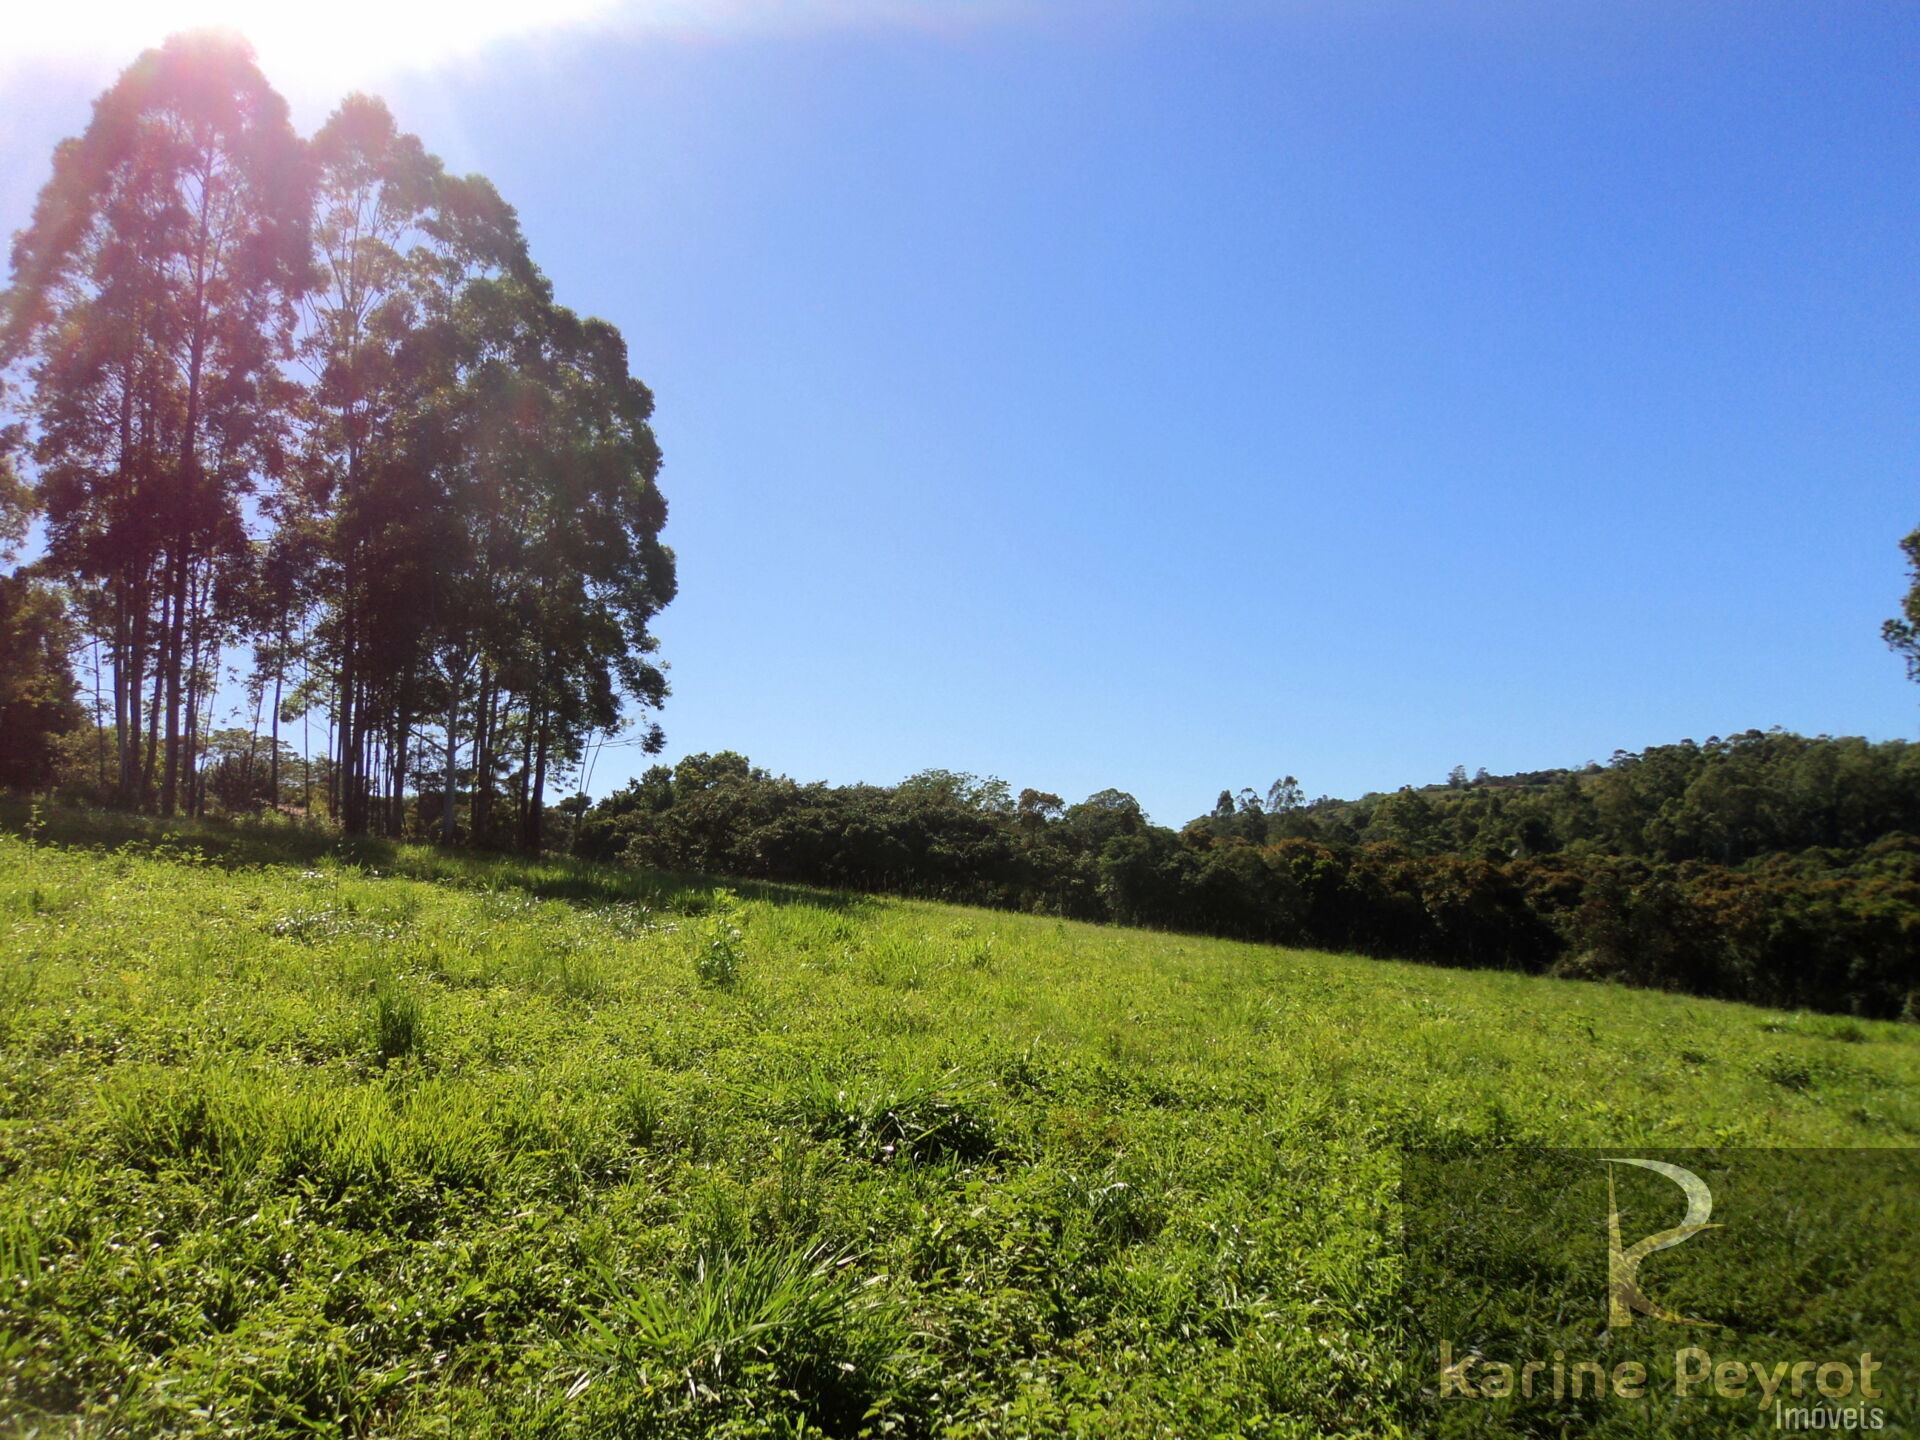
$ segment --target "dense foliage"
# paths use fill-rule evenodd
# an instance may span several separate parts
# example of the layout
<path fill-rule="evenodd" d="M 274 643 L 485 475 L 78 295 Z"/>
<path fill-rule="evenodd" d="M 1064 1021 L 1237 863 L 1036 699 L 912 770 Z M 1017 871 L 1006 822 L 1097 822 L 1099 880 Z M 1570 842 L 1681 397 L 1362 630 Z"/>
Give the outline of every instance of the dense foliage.
<path fill-rule="evenodd" d="M 59 738 L 79 729 L 83 722 L 68 658 L 72 627 L 58 593 L 26 576 L 0 574 L 0 789 L 27 789 L 46 784 L 58 765 Z"/>
<path fill-rule="evenodd" d="M 349 833 L 402 830 L 410 794 L 435 793 L 439 829 L 451 839 L 464 793 L 470 839 L 538 844 L 546 792 L 594 734 L 621 725 L 623 702 L 654 708 L 667 692 L 648 624 L 675 592 L 648 389 L 630 376 L 620 333 L 557 305 L 508 207 L 483 178 L 452 176 L 371 97 L 350 96 L 310 141 L 301 138 L 243 42 L 227 34 L 193 34 L 143 54 L 98 101 L 86 132 L 59 145 L 32 220 L 12 246 L 13 284 L 0 301 L 0 366 L 13 373 L 16 420 L 0 430 L 0 545 L 15 546 L 31 514 L 44 525 L 37 574 L 66 588 L 93 673 L 98 743 L 113 755 L 85 778 L 94 798 L 125 807 L 197 814 L 235 795 L 213 736 L 228 662 L 249 651 L 257 749 L 278 758 L 282 722 L 319 720 L 321 792 L 304 791 Z M 278 764 L 265 788 L 243 789 L 242 803 L 279 803 Z"/>
<path fill-rule="evenodd" d="M 1345 802 L 1299 803 L 1297 783 L 1280 781 L 1264 803 L 1248 789 L 1177 832 L 1149 823 L 1131 796 L 1107 790 L 1069 807 L 1054 796 L 936 770 L 893 787 L 805 785 L 769 774 L 730 752 L 657 767 L 587 812 L 576 840 L 582 854 L 650 866 L 942 898 L 1067 916 L 1447 963 L 1585 975 L 1762 1002 L 1889 1016 L 1914 1014 L 1920 980 L 1920 745 L 1754 733 L 1617 754 L 1607 767 L 1472 781 Z"/>

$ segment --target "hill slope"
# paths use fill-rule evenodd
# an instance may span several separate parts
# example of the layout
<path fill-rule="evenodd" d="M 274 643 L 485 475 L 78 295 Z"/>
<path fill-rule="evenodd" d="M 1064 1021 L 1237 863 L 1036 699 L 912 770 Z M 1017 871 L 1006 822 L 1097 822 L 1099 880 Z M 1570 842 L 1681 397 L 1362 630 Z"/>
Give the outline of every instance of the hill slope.
<path fill-rule="evenodd" d="M 1911 1145 L 1920 1130 L 1920 1029 L 1497 973 L 1447 970 L 903 902 L 758 888 L 745 897 L 647 875 L 390 848 L 348 856 L 284 834 L 101 832 L 51 844 L 0 836 L 0 1417 L 111 1416 L 133 1434 L 545 1434 L 1401 1434 L 1394 1389 L 1406 1381 L 1392 1224 L 1400 1145 Z"/>

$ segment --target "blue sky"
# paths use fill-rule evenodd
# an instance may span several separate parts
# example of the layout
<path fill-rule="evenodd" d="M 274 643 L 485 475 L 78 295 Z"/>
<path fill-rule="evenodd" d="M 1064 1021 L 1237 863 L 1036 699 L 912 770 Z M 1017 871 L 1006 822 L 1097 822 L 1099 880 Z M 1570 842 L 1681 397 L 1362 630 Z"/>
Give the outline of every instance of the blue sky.
<path fill-rule="evenodd" d="M 1175 825 L 1232 788 L 1295 773 L 1311 793 L 1350 794 L 1439 779 L 1456 763 L 1504 773 L 1754 727 L 1911 737 L 1920 695 L 1877 636 L 1906 584 L 1896 541 L 1920 520 L 1920 10 L 1899 4 L 1454 3 L 681 4 L 662 15 L 600 0 L 592 18 L 468 47 L 307 63 L 262 41 L 266 65 L 310 130 L 349 83 L 375 90 L 454 167 L 486 173 L 515 206 L 563 302 L 617 322 L 655 393 L 683 592 L 659 626 L 675 689 L 663 718 L 673 754 L 729 747 L 800 779 L 889 781 L 928 765 L 995 774 L 1073 798 L 1116 785 Z M 83 126 L 90 98 L 152 35 L 153 17 L 37 39 L 0 61 L 0 226 L 22 225 L 56 139 Z M 602 794 L 644 758 L 608 750 L 593 779 Z"/>

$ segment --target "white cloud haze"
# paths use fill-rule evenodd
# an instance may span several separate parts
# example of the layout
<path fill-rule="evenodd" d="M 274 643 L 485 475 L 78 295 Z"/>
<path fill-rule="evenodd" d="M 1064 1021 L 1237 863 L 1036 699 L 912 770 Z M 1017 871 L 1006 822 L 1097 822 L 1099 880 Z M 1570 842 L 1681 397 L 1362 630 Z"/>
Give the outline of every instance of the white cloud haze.
<path fill-rule="evenodd" d="M 1023 6 L 1016 0 L 537 0 L 328 0 L 323 5 L 262 4 L 255 0 L 79 0 L 26 6 L 0 27 L 0 73 L 28 70 L 40 65 L 106 60 L 118 65 L 178 30 L 209 26 L 237 29 L 254 44 L 269 75 L 316 84 L 355 84 L 398 70 L 429 69 L 474 55 L 502 42 L 596 32 L 697 38 L 810 29 L 873 26 L 945 28 L 1004 17 Z"/>

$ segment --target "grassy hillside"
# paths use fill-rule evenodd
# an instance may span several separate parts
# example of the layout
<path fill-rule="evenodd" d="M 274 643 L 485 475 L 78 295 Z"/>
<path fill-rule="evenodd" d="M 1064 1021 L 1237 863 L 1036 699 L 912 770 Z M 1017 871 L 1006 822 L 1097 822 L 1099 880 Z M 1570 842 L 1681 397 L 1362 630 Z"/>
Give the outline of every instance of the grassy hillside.
<path fill-rule="evenodd" d="M 1406 1362 L 1391 1212 L 1403 1144 L 1908 1146 L 1920 1132 L 1920 1029 L 1496 973 L 1444 970 L 902 902 L 755 888 L 742 894 L 612 871 L 379 847 L 348 855 L 291 832 L 159 832 L 64 817 L 56 834 L 0 836 L 0 1417 L 0 1434 L 489 1435 L 1393 1435 Z"/>

